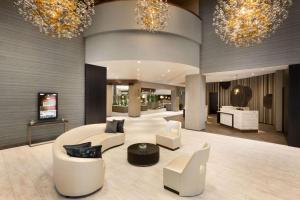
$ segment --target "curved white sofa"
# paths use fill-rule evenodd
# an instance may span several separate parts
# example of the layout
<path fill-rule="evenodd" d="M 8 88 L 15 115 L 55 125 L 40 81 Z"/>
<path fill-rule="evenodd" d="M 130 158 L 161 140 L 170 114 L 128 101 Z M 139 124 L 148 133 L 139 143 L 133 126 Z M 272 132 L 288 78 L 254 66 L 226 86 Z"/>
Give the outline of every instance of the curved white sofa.
<path fill-rule="evenodd" d="M 103 186 L 105 170 L 105 165 L 102 158 L 81 158 L 71 157 L 67 155 L 63 145 L 69 145 L 87 142 L 92 142 L 92 145 L 102 145 L 102 152 L 110 148 L 121 145 L 125 142 L 125 133 L 105 133 L 106 124 L 94 124 L 92 125 L 87 125 L 76 128 L 66 132 L 56 139 L 53 145 L 53 159 L 54 181 L 56 188 L 60 194 L 70 197 L 78 197 L 90 194 L 98 190 Z"/>

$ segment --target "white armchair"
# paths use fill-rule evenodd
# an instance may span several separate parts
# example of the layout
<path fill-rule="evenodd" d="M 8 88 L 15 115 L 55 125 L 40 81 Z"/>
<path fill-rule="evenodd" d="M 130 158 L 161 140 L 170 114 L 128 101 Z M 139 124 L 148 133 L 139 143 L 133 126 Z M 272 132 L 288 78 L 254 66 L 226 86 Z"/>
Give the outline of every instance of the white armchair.
<path fill-rule="evenodd" d="M 158 145 L 174 151 L 175 150 L 179 149 L 181 145 L 181 122 L 177 121 L 172 121 L 172 120 L 167 122 L 166 127 L 162 132 L 156 135 L 156 144 Z"/>
<path fill-rule="evenodd" d="M 208 160 L 209 156 L 210 146 L 207 144 L 205 144 L 202 149 L 195 152 L 191 155 L 183 155 L 178 157 L 169 163 L 163 170 L 163 180 L 164 188 L 176 193 L 182 196 L 195 196 L 201 194 L 204 190 L 205 186 L 206 168 L 206 164 Z"/>

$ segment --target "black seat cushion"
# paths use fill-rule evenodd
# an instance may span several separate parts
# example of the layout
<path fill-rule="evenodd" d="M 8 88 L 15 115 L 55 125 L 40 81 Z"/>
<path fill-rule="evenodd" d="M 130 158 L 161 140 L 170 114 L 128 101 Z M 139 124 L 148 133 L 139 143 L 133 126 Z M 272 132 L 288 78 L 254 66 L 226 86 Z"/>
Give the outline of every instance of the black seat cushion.
<path fill-rule="evenodd" d="M 124 133 L 124 124 L 125 120 L 112 120 L 117 122 L 117 132 L 122 133 Z"/>
<path fill-rule="evenodd" d="M 107 121 L 106 126 L 105 133 L 117 133 L 117 129 L 118 123 L 117 121 Z"/>

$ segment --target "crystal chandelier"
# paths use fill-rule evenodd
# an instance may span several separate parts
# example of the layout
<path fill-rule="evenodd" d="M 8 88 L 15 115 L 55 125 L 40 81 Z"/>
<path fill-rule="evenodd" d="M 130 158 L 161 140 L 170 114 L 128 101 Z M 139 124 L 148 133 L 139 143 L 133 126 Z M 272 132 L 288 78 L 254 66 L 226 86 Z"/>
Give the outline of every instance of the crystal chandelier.
<path fill-rule="evenodd" d="M 143 29 L 151 32 L 164 30 L 163 29 L 167 26 L 168 14 L 168 5 L 167 0 L 137 0 L 136 9 L 135 8 L 136 16 L 136 20 L 138 25 L 142 26 Z"/>
<path fill-rule="evenodd" d="M 94 0 L 16 0 L 14 4 L 18 6 L 19 13 L 23 16 L 26 21 L 30 21 L 33 25 L 39 27 L 40 31 L 45 33 L 45 34 L 60 38 L 62 37 L 67 38 L 71 38 L 79 36 L 84 29 L 91 25 L 92 19 L 91 17 L 94 13 Z"/>
<path fill-rule="evenodd" d="M 291 0 L 218 0 L 214 13 L 213 20 L 213 24 L 215 28 L 215 32 L 219 35 L 221 39 L 227 43 L 233 44 L 237 47 L 248 47 L 261 42 L 266 38 L 267 38 L 279 28 L 283 21 L 287 19 L 288 13 L 288 9 L 292 4 Z"/>

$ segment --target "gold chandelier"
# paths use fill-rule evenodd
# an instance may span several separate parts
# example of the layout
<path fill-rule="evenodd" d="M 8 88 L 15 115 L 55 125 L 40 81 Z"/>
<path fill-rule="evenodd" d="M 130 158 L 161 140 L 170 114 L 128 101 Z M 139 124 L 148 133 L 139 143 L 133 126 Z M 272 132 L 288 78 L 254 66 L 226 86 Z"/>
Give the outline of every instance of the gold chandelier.
<path fill-rule="evenodd" d="M 33 25 L 39 27 L 40 31 L 45 33 L 45 34 L 60 38 L 61 37 L 67 38 L 71 38 L 79 36 L 87 27 L 91 25 L 92 19 L 91 17 L 94 13 L 94 0 L 16 0 L 15 3 L 19 8 L 19 13 L 23 16 L 26 21 L 30 21 Z"/>
<path fill-rule="evenodd" d="M 214 13 L 213 20 L 213 24 L 215 28 L 215 32 L 219 35 L 222 40 L 229 44 L 233 44 L 237 47 L 248 47 L 261 42 L 266 38 L 267 38 L 279 28 L 283 21 L 287 19 L 288 13 L 288 9 L 292 4 L 291 0 L 218 0 Z"/>
<path fill-rule="evenodd" d="M 168 5 L 167 0 L 137 0 L 136 9 L 135 8 L 136 16 L 136 20 L 138 25 L 142 26 L 143 29 L 151 32 L 156 31 L 160 31 L 164 29 L 167 25 L 168 15 Z"/>

